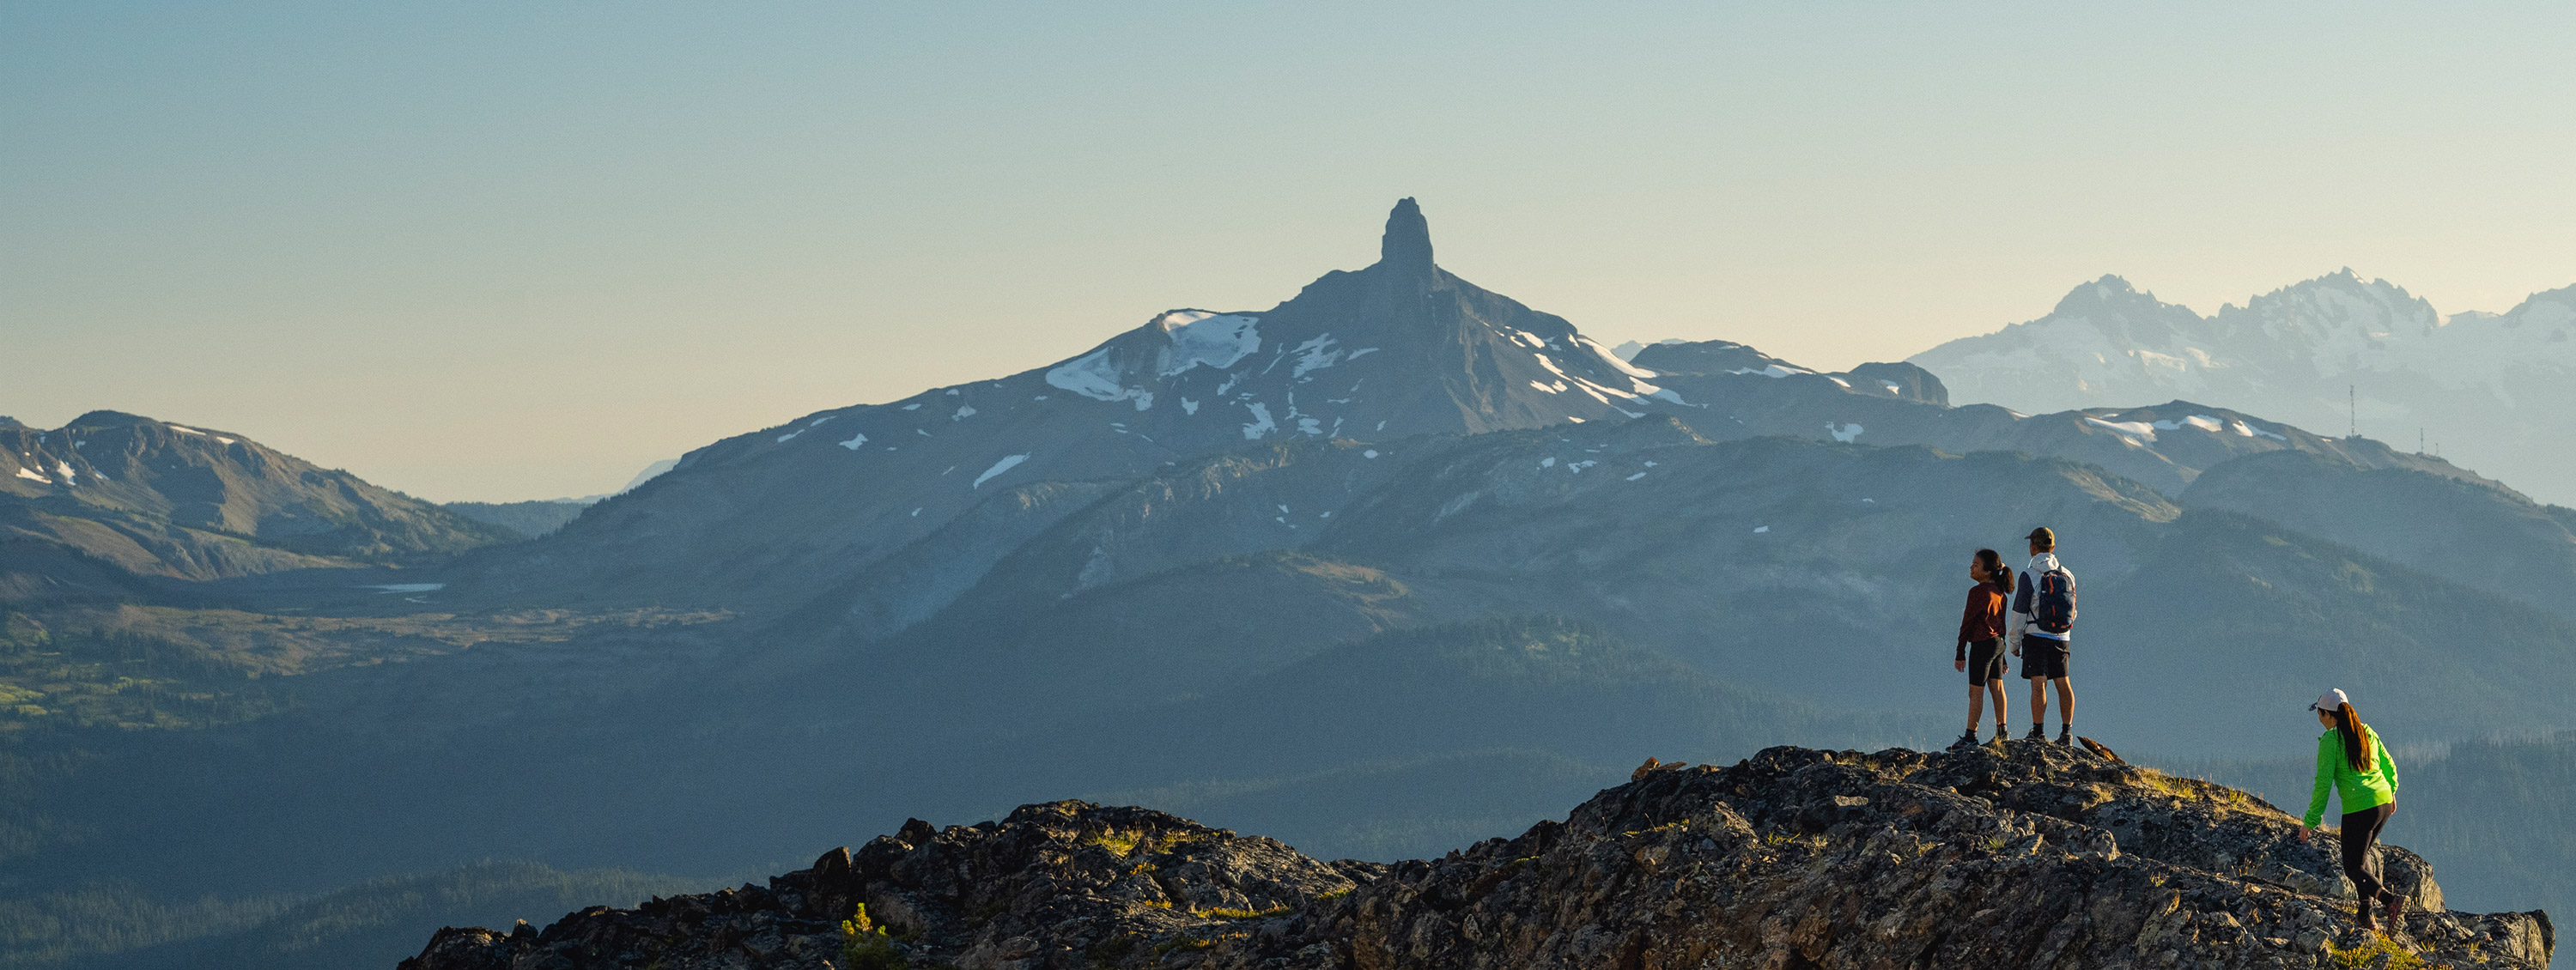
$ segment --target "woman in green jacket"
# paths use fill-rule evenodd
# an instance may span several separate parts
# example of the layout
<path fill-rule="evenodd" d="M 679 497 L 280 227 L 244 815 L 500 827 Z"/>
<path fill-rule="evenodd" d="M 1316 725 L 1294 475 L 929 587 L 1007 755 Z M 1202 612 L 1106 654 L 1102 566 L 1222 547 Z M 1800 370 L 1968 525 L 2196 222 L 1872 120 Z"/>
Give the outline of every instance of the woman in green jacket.
<path fill-rule="evenodd" d="M 2320 824 L 2330 786 L 2338 793 L 2344 811 L 2340 833 L 2342 866 L 2359 894 L 2356 919 L 2364 929 L 2375 929 L 2380 907 L 2393 925 L 2403 913 L 2404 897 L 2386 888 L 2366 865 L 2370 848 L 2393 812 L 2399 774 L 2386 748 L 2374 731 L 2362 722 L 2343 691 L 2334 688 L 2309 707 L 2327 729 L 2318 740 L 2315 782 L 2311 800 L 2298 833 L 2303 842 L 2308 840 L 2308 830 Z"/>

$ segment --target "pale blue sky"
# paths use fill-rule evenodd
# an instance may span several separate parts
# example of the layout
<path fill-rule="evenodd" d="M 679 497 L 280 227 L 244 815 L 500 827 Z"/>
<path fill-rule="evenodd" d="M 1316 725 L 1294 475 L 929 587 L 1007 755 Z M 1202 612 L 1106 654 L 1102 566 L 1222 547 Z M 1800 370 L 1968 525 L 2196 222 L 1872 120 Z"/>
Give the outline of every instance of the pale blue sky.
<path fill-rule="evenodd" d="M 0 412 L 46 427 L 102 407 L 230 430 L 427 498 L 504 500 L 607 491 L 651 460 L 796 415 L 1049 363 L 1174 306 L 1263 309 L 1326 270 L 1366 265 L 1388 203 L 1420 197 L 1444 266 L 1607 340 L 1729 337 L 1819 367 L 1891 358 L 2043 313 L 2073 284 L 2110 271 L 2200 310 L 2344 266 L 2406 285 L 2445 312 L 2505 309 L 2529 292 L 2576 282 L 2576 14 L 2564 5 L 2012 4 L 1212 4 L 127 4 L 0 4 Z"/>

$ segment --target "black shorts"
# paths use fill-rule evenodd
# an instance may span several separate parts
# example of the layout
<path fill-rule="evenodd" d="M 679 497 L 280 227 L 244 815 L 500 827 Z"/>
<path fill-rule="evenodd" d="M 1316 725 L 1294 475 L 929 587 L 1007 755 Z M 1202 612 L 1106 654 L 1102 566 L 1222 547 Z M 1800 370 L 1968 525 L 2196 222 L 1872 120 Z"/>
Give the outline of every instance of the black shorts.
<path fill-rule="evenodd" d="M 1971 687 L 1986 685 L 1990 681 L 2003 679 L 2008 672 L 2002 638 L 1970 642 L 1968 646 L 1967 674 Z"/>
<path fill-rule="evenodd" d="M 2070 649 L 2065 641 L 2025 634 L 2021 641 L 2024 677 L 2035 679 L 2063 678 L 2069 676 Z"/>

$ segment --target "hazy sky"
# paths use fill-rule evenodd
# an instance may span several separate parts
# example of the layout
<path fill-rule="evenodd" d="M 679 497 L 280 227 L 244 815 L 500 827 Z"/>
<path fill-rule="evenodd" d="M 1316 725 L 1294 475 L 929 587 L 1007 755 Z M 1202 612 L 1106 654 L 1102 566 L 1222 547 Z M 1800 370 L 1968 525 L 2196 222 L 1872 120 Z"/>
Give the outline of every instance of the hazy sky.
<path fill-rule="evenodd" d="M 102 407 L 234 431 L 424 498 L 506 500 L 608 491 L 651 460 L 797 415 L 1050 363 L 1172 307 L 1266 309 L 1321 272 L 1371 263 L 1386 206 L 1403 194 L 1421 198 L 1443 266 L 1614 342 L 1669 337 L 1738 339 L 1808 365 L 1840 368 L 2039 316 L 2075 283 L 2111 271 L 2199 311 L 2345 266 L 2403 284 L 2445 312 L 2506 309 L 2529 292 L 2576 283 L 2576 13 L 2567 5 L 2170 4 L 2107 12 L 2098 4 L 651 4 L 647 3 L 133 4 L 0 3 L 0 412 L 48 428 Z"/>

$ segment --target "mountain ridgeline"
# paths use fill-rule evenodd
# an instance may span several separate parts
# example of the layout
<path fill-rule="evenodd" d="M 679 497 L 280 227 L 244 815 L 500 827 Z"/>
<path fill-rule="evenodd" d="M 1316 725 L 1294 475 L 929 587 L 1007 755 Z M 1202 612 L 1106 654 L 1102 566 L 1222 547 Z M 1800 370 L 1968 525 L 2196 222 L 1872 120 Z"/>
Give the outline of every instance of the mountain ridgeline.
<path fill-rule="evenodd" d="M 784 607 L 812 597 L 933 533 L 979 503 L 1023 484 L 1133 478 L 1172 462 L 1289 438 L 1388 440 L 1423 434 L 1472 433 L 1670 412 L 1684 405 L 1565 322 L 1474 285 L 1432 264 L 1427 222 L 1410 199 L 1390 214 L 1379 263 L 1359 271 L 1329 273 L 1286 302 L 1262 311 L 1171 310 L 1062 364 L 992 380 L 935 389 L 895 402 L 825 411 L 689 452 L 674 470 L 535 543 L 482 557 L 450 595 L 529 604 L 601 599 L 669 601 L 679 597 Z"/>
<path fill-rule="evenodd" d="M 2426 301 L 2385 280 L 2366 280 L 2346 269 L 2224 306 L 2207 317 L 2109 275 L 2076 287 L 2045 316 L 1992 333 L 1950 341 L 1909 359 L 1941 375 L 1963 401 L 1990 402 L 2034 411 L 2094 407 L 2182 397 L 2243 409 L 2311 428 L 2343 428 L 2354 422 L 2363 433 L 2412 445 L 2419 439 L 2554 503 L 2576 503 L 2576 449 L 2570 449 L 2565 415 L 2576 412 L 2576 286 L 2537 293 L 2503 313 L 2460 313 L 2445 317 Z"/>
<path fill-rule="evenodd" d="M 2325 683 L 2350 687 L 2401 747 L 2576 729 L 2576 542 L 2567 513 L 2449 462 L 2176 394 L 2038 415 L 1954 400 L 1948 374 L 1901 362 L 1823 373 L 1730 341 L 1654 344 L 1623 360 L 1562 320 L 1475 286 L 1435 263 L 1427 219 L 1410 199 L 1389 214 L 1375 265 L 1322 276 L 1270 309 L 1172 309 L 1054 365 L 798 418 L 707 445 L 595 504 L 431 507 L 213 431 L 127 418 L 148 459 L 93 465 L 110 434 L 24 429 L 9 499 L 32 526 L 0 542 L 0 563 L 26 591 L 0 622 L 0 794 L 0 913 L 29 966 L 112 966 L 139 953 L 271 954 L 389 966 L 435 929 L 428 905 L 359 921 L 293 915 L 335 889 L 396 878 L 432 885 L 480 859 L 520 859 L 560 872 L 742 873 L 914 815 L 975 819 L 1065 798 L 1148 807 L 1277 837 L 1324 858 L 1468 857 L 1389 868 L 1265 854 L 1287 896 L 1164 885 L 1202 910 L 1297 908 L 1240 924 L 1254 942 L 1218 940 L 1220 917 L 1150 904 L 1133 951 L 1074 947 L 1094 959 L 1368 959 L 1330 893 L 1416 892 L 1370 904 L 1385 933 L 1455 934 L 1457 962 L 1528 960 L 1537 950 L 1479 950 L 1492 921 L 1442 923 L 1557 844 L 1491 842 L 1616 784 L 1644 751 L 1724 764 L 1781 743 L 1868 750 L 1955 737 L 1961 684 L 1948 663 L 1970 551 L 2052 525 L 2084 591 L 2075 658 L 2085 732 L 2137 754 L 2250 763 L 2308 743 L 2303 705 Z M 2238 934 L 2199 906 L 2238 890 L 2195 881 L 2183 960 L 2327 959 L 2322 887 L 2224 897 Z M 1722 872 L 1863 864 L 1879 835 L 1784 857 L 1797 835 L 1734 793 L 1691 859 Z M 2459 839 L 2453 904 L 2519 910 L 2564 844 Z M 1057 966 L 1061 939 L 906 919 L 870 898 L 870 912 L 934 942 L 922 957 Z M 1846 926 L 1797 945 L 1760 939 L 1640 930 L 1653 953 L 1763 952 L 1793 966 L 1878 959 Z M 808 905 L 740 894 L 588 925 L 610 936 L 663 919 L 844 919 Z M 2442 924 L 2407 946 L 2453 955 L 2473 933 L 2491 960 L 2528 958 L 2533 930 Z M 2077 801 L 2155 777 L 2049 760 Z M 2029 804 L 2016 808 L 2116 832 L 2124 859 L 2164 861 L 2117 819 Z M 451 945 L 542 962 L 566 937 L 529 932 Z M 1911 786 L 1927 766 L 1893 754 L 1822 761 Z M 267 913 L 259 927 L 175 931 L 149 913 Z M 2156 903 L 2172 872 L 2123 869 L 2105 899 Z M 1991 872 L 2092 880 L 2107 853 L 2087 862 L 2017 860 Z M 185 868 L 130 849 L 195 832 Z M 113 559 L 105 534 L 153 537 L 171 551 Z M 1896 823 L 1916 859 L 1960 839 Z M 2002 959 L 2030 941 L 1992 935 L 1959 954 Z M 1072 807 L 1031 846 L 1106 819 Z M 2070 834 L 1995 822 L 2006 847 Z M 1867 910 L 1930 888 L 1835 899 Z M 2061 902 L 2021 899 L 2014 919 L 2040 919 Z M 110 508 L 103 481 L 152 491 Z M 1993 798 L 1982 783 L 1940 781 L 1958 798 Z M 2121 953 L 2099 932 L 2065 954 Z M 2539 795 L 2498 810 L 2555 818 Z M 2189 866 L 2242 882 L 2233 861 Z M 971 925 L 994 901 L 953 902 Z"/>
<path fill-rule="evenodd" d="M 2453 913 L 2424 858 L 2388 845 L 2372 860 L 2413 910 L 2381 937 L 2350 922 L 2353 891 L 2327 845 L 2295 841 L 2298 819 L 2247 793 L 2035 741 L 1948 752 L 1768 750 L 1730 767 L 1646 764 L 1629 783 L 1601 791 L 1566 816 L 1429 861 L 1322 863 L 1270 838 L 1241 836 L 1154 811 L 1071 802 L 1024 805 L 1000 821 L 937 829 L 916 819 L 854 853 L 836 848 L 810 868 L 737 889 L 571 913 L 545 927 L 444 929 L 399 970 L 952 966 L 970 970 L 1085 970 L 1104 967 L 1369 968 L 1980 966 L 2345 967 L 2371 965 L 2546 968 L 2554 950 L 2554 926 L 2544 913 Z"/>
<path fill-rule="evenodd" d="M 519 537 L 361 480 L 346 472 L 322 469 L 233 433 L 203 430 L 110 411 L 96 411 L 50 432 L 10 422 L 0 431 L 0 599 L 27 600 L 76 592 L 81 581 L 108 576 L 95 592 L 124 595 L 134 576 L 205 580 L 295 569 L 358 565 L 426 565 L 478 546 Z M 32 567 L 73 561 L 91 566 L 57 571 Z"/>

